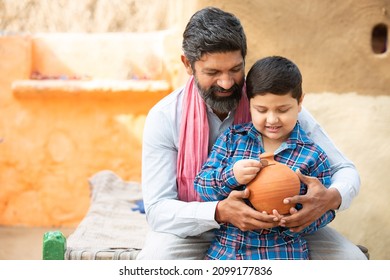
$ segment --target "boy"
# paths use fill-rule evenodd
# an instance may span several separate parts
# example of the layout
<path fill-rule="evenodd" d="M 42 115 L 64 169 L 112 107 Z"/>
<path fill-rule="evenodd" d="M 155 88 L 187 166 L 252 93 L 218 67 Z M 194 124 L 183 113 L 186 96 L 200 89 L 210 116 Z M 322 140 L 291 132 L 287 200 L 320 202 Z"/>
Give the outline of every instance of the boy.
<path fill-rule="evenodd" d="M 232 126 L 218 138 L 208 159 L 195 179 L 195 188 L 203 200 L 208 201 L 222 200 L 227 197 L 232 190 L 242 190 L 256 175 L 262 167 L 258 156 L 265 152 L 274 154 L 276 161 L 286 164 L 294 171 L 298 170 L 306 175 L 318 178 L 326 188 L 331 184 L 330 166 L 326 155 L 322 149 L 307 137 L 306 133 L 302 130 L 298 121 L 298 114 L 301 110 L 303 97 L 301 73 L 296 65 L 288 59 L 277 56 L 272 56 L 257 61 L 248 72 L 246 83 L 252 122 Z M 332 210 L 327 212 L 301 232 L 294 232 L 284 227 L 280 221 L 282 217 L 276 210 L 273 214 L 275 219 L 273 226 L 256 230 L 243 231 L 228 223 L 223 223 L 217 231 L 214 239 L 206 255 L 206 259 L 309 259 L 308 249 L 303 234 L 311 233 L 331 222 L 336 213 Z M 307 187 L 301 183 L 301 194 L 306 193 Z"/>

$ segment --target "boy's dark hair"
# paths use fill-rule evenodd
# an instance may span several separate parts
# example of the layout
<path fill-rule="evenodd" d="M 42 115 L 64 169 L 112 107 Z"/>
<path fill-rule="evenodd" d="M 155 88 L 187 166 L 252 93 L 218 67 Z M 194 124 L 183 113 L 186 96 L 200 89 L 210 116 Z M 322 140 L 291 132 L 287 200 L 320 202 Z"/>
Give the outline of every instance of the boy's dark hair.
<path fill-rule="evenodd" d="M 249 71 L 246 78 L 246 87 L 248 99 L 250 99 L 257 95 L 263 95 L 267 93 L 270 93 L 278 95 L 284 95 L 291 92 L 293 98 L 297 99 L 298 102 L 302 95 L 302 76 L 298 67 L 291 61 L 286 58 L 278 56 L 270 56 L 256 61 Z"/>
<path fill-rule="evenodd" d="M 203 54 L 208 53 L 220 53 L 240 50 L 244 60 L 247 53 L 247 45 L 245 33 L 239 19 L 232 14 L 213 7 L 206 7 L 193 15 L 187 25 L 183 34 L 182 48 L 186 57 L 190 61 L 191 66 L 200 59 Z"/>

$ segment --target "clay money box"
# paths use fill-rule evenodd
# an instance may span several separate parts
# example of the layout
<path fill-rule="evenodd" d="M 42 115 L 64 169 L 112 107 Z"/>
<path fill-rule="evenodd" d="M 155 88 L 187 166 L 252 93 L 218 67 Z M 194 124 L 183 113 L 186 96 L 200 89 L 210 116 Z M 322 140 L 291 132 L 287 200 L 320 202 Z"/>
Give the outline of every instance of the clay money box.
<path fill-rule="evenodd" d="M 257 175 L 247 186 L 250 191 L 250 195 L 249 200 L 255 209 L 262 212 L 265 211 L 270 215 L 275 208 L 280 214 L 288 214 L 291 207 L 296 206 L 291 204 L 284 204 L 282 199 L 299 194 L 300 190 L 300 181 L 298 175 L 286 165 L 275 161 L 272 153 L 264 153 L 260 155 L 260 159 L 265 167 L 263 167 Z"/>

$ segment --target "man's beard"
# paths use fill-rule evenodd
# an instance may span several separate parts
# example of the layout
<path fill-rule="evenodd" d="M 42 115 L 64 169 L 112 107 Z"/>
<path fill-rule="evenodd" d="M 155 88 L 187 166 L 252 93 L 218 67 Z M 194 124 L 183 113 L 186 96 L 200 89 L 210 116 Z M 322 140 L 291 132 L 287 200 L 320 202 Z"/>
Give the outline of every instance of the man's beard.
<path fill-rule="evenodd" d="M 218 86 L 213 86 L 208 89 L 205 89 L 201 87 L 195 75 L 195 83 L 198 89 L 200 96 L 204 99 L 205 103 L 209 105 L 213 110 L 219 113 L 228 113 L 237 107 L 240 100 L 243 84 L 239 85 L 235 83 L 231 88 L 227 90 Z M 215 92 L 232 92 L 231 96 L 221 97 L 216 95 Z"/>

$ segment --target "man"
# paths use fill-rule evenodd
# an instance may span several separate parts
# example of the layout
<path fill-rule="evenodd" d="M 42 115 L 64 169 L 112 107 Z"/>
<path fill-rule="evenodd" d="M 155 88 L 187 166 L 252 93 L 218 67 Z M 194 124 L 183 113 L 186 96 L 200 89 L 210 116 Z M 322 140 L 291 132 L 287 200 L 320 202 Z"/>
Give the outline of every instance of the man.
<path fill-rule="evenodd" d="M 246 93 L 250 103 L 251 122 L 233 125 L 217 139 L 208 157 L 194 181 L 195 188 L 203 201 L 216 201 L 226 198 L 232 190 L 243 190 L 246 185 L 252 191 L 250 202 L 252 206 L 274 216 L 289 213 L 291 205 L 280 205 L 275 201 L 284 191 L 304 194 L 307 192 L 306 185 L 300 183 L 293 170 L 298 170 L 303 174 L 318 178 L 325 187 L 329 187 L 331 183 L 330 165 L 326 155 L 306 134 L 301 128 L 298 119 L 304 97 L 302 89 L 302 76 L 297 65 L 283 56 L 270 56 L 258 60 L 251 68 L 246 76 Z M 222 260 L 258 260 L 262 259 L 277 260 L 309 260 L 309 250 L 304 236 L 308 233 L 312 233 L 325 226 L 335 218 L 335 210 L 329 210 L 320 218 L 298 233 L 292 232 L 287 227 L 280 227 L 277 218 L 273 227 L 247 231 L 242 231 L 230 223 L 221 224 L 206 254 L 205 259 Z M 256 177 L 266 161 L 268 166 Z M 281 204 L 287 194 L 280 198 Z M 276 191 L 272 198 L 272 191 Z"/>
<path fill-rule="evenodd" d="M 143 195 L 148 222 L 151 228 L 138 259 L 203 259 L 214 235 L 213 230 L 219 227 L 219 223 L 228 222 L 243 231 L 272 227 L 275 217 L 261 213 L 247 206 L 243 200 L 249 196 L 249 191 L 232 191 L 227 198 L 219 202 L 200 202 L 193 185 L 193 180 L 200 169 L 217 137 L 232 124 L 247 122 L 249 118 L 248 102 L 245 92 L 245 59 L 247 51 L 246 36 L 239 20 L 233 15 L 216 8 L 209 7 L 199 11 L 192 16 L 183 34 L 183 54 L 181 58 L 186 70 L 190 77 L 185 87 L 177 89 L 154 106 L 149 113 L 145 123 L 143 139 L 142 172 Z M 348 208 L 359 190 L 360 182 L 359 176 L 353 164 L 341 154 L 310 114 L 303 107 L 298 119 L 306 132 L 328 155 L 332 172 L 332 184 L 328 190 L 315 178 L 301 176 L 301 181 L 307 185 L 309 191 L 306 195 L 287 198 L 286 202 L 303 204 L 303 210 L 290 209 L 291 215 L 279 220 L 280 225 L 288 227 L 293 231 L 300 231 L 329 210 L 342 210 Z M 310 259 L 366 259 L 363 253 L 352 243 L 330 228 L 326 227 L 307 237 Z"/>

